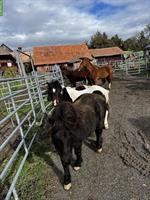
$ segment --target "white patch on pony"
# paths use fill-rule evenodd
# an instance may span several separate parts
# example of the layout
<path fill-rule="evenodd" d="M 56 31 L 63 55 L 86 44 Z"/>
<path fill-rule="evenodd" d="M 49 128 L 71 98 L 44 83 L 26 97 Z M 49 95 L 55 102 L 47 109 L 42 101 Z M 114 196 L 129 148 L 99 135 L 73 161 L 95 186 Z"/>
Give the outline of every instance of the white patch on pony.
<path fill-rule="evenodd" d="M 58 105 L 57 104 L 57 101 L 55 99 L 53 102 L 54 106 Z"/>
<path fill-rule="evenodd" d="M 102 152 L 102 148 L 96 150 L 98 151 L 96 152 L 101 153 Z"/>
<path fill-rule="evenodd" d="M 108 110 L 106 110 L 104 122 L 104 126 L 106 130 L 107 129 L 109 128 L 108 121 Z"/>
<path fill-rule="evenodd" d="M 89 93 L 88 94 L 95 92 L 93 91 L 99 91 L 104 95 L 106 99 L 106 103 L 110 102 L 109 101 L 109 90 L 106 89 L 102 87 L 97 85 L 87 86 L 84 85 L 86 89 L 80 90 L 79 90 L 74 89 L 76 88 L 66 87 L 66 89 L 69 95 L 73 102 L 80 96 L 83 94 Z"/>
<path fill-rule="evenodd" d="M 81 168 L 76 166 L 76 168 L 74 165 L 74 170 L 77 171 Z"/>
<path fill-rule="evenodd" d="M 56 89 L 54 88 L 52 90 L 54 94 L 56 91 Z"/>
<path fill-rule="evenodd" d="M 64 185 L 64 189 L 67 190 L 69 190 L 71 187 L 71 183 L 70 183 L 66 185 Z"/>

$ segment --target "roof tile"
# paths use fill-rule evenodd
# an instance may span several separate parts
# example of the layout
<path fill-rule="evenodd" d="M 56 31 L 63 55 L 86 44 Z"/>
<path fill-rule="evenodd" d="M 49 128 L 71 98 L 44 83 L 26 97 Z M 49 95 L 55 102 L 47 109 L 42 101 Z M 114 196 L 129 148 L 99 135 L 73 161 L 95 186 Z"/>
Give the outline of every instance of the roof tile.
<path fill-rule="evenodd" d="M 117 55 L 124 54 L 124 51 L 118 47 L 110 47 L 108 48 L 94 49 L 89 49 L 89 52 L 95 57 L 100 57 L 104 56 Z"/>
<path fill-rule="evenodd" d="M 77 59 L 81 57 L 86 57 L 91 58 L 91 55 L 88 48 L 86 44 L 80 44 L 76 45 L 67 45 L 49 46 L 41 46 L 33 47 L 33 56 L 34 64 L 37 65 L 54 64 L 65 63 L 75 59 Z"/>

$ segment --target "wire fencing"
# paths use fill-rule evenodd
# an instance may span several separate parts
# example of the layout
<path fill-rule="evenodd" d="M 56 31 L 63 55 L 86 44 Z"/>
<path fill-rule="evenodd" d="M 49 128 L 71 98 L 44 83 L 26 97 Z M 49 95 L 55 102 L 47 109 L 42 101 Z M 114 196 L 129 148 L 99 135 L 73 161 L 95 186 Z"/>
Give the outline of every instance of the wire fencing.
<path fill-rule="evenodd" d="M 47 102 L 46 87 L 46 83 L 54 79 L 58 79 L 62 85 L 63 83 L 63 79 L 60 68 L 56 65 L 52 66 L 51 71 L 43 74 L 38 74 L 34 69 L 31 56 L 31 63 L 33 70 L 31 75 L 27 75 L 25 71 L 25 67 L 21 59 L 21 52 L 16 52 L 16 55 L 19 72 L 21 76 L 13 78 L 6 78 L 0 79 L 0 106 L 1 110 L 0 115 L 0 151 L 1 157 L 0 161 L 2 164 L 0 168 L 0 178 L 2 187 L 7 178 L 11 167 L 20 154 L 23 155 L 22 159 L 11 181 L 9 181 L 9 186 L 6 191 L 4 197 L 7 200 L 13 196 L 15 200 L 19 199 L 16 189 L 16 184 L 20 173 L 25 163 L 31 147 L 35 139 L 37 132 L 30 131 L 35 127 L 42 117 L 42 113 L 44 113 L 52 108 L 52 104 Z"/>

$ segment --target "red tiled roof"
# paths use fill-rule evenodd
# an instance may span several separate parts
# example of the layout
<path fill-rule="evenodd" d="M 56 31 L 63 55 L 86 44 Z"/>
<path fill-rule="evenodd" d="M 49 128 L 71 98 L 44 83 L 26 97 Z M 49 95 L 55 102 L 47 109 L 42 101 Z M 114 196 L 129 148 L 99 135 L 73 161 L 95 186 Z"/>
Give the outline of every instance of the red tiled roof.
<path fill-rule="evenodd" d="M 110 47 L 108 48 L 94 49 L 89 49 L 89 51 L 91 54 L 92 55 L 95 57 L 109 56 L 114 55 L 120 55 L 124 53 L 124 51 L 118 47 Z"/>
<path fill-rule="evenodd" d="M 68 45 L 50 46 L 43 46 L 33 47 L 33 56 L 34 64 L 37 65 L 54 64 L 65 63 L 75 59 L 77 59 L 81 57 L 86 57 L 91 58 L 91 55 L 88 48 L 86 44 L 80 44 L 76 45 Z"/>

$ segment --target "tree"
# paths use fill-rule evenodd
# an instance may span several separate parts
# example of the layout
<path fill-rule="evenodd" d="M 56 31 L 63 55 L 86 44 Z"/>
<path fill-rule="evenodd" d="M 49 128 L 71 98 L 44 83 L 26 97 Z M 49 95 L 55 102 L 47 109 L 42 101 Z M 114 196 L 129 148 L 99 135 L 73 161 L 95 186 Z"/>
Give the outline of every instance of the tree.
<path fill-rule="evenodd" d="M 108 39 L 108 37 L 106 33 L 104 32 L 102 33 L 98 31 L 91 37 L 89 45 L 90 48 L 101 48 L 108 47 L 112 46 L 112 43 L 110 39 Z"/>
<path fill-rule="evenodd" d="M 103 48 L 108 47 L 117 46 L 124 50 L 132 50 L 136 51 L 143 50 L 146 45 L 150 44 L 150 24 L 148 24 L 144 29 L 133 36 L 125 40 L 125 41 L 121 39 L 118 35 L 119 34 L 116 34 L 110 38 L 108 36 L 105 32 L 101 33 L 102 32 L 98 31 L 92 36 L 91 36 L 89 44 L 90 49 L 91 48 Z"/>
<path fill-rule="evenodd" d="M 138 49 L 139 50 L 143 49 L 141 50 L 143 50 L 145 46 L 149 43 L 148 38 L 146 38 L 144 31 L 142 31 L 138 33 L 136 37 L 137 37 Z"/>
<path fill-rule="evenodd" d="M 113 46 L 117 46 L 123 49 L 124 49 L 124 41 L 120 38 L 119 37 L 117 34 L 116 35 L 111 37 L 111 39 Z"/>
<path fill-rule="evenodd" d="M 145 35 L 146 37 L 149 41 L 150 43 L 150 24 L 146 25 L 146 26 L 144 30 Z"/>
<path fill-rule="evenodd" d="M 128 39 L 124 41 L 124 49 L 126 50 L 130 50 L 128 51 L 132 50 L 135 50 L 135 52 L 138 48 L 138 44 L 136 38 L 137 37 L 130 37 L 132 38 L 128 38 Z"/>

